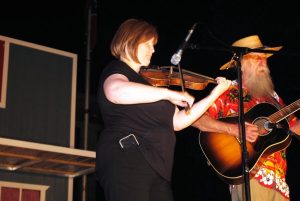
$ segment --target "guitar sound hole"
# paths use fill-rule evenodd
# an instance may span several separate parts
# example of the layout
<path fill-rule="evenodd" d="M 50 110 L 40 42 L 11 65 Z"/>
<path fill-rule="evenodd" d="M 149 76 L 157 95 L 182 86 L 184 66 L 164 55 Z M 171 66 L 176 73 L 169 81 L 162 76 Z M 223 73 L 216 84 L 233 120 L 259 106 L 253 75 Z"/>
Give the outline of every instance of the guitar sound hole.
<path fill-rule="evenodd" d="M 272 126 L 273 124 L 267 119 L 263 117 L 258 117 L 260 118 L 255 119 L 253 123 L 253 124 L 257 125 L 259 130 L 259 134 L 260 136 L 264 136 L 268 134 L 272 131 L 273 127 Z"/>

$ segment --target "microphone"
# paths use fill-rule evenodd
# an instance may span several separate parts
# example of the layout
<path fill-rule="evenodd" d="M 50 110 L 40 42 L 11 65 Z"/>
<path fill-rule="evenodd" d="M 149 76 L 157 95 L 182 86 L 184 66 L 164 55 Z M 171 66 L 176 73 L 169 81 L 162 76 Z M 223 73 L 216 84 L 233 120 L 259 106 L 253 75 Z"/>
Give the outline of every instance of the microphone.
<path fill-rule="evenodd" d="M 174 65 L 176 65 L 180 62 L 182 55 L 183 51 L 186 47 L 189 40 L 197 24 L 196 22 L 191 29 L 189 31 L 185 39 L 181 45 L 180 46 L 176 53 L 174 53 L 171 59 L 171 63 Z"/>

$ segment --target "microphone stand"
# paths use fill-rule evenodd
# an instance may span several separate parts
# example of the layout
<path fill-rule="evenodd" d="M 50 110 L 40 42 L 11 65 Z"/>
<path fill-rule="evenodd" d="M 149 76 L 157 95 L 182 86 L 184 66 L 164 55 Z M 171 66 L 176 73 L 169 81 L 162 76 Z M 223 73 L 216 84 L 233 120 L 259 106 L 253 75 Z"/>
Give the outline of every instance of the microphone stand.
<path fill-rule="evenodd" d="M 232 59 L 236 60 L 237 66 L 236 65 L 237 70 L 237 74 L 238 80 L 237 78 L 239 90 L 239 105 L 238 103 L 239 109 L 239 129 L 241 145 L 242 163 L 243 176 L 244 184 L 244 189 L 246 200 L 247 201 L 251 201 L 250 187 L 250 183 L 249 170 L 248 161 L 249 157 L 246 144 L 245 123 L 244 112 L 243 95 L 242 78 L 241 63 L 241 59 L 243 55 L 247 53 L 247 49 L 243 51 L 240 51 L 239 56 L 236 56 L 236 52 L 234 58 Z"/>
<path fill-rule="evenodd" d="M 249 168 L 248 163 L 249 159 L 249 155 L 247 149 L 246 135 L 245 128 L 244 108 L 243 93 L 243 87 L 241 65 L 241 60 L 244 55 L 251 52 L 266 53 L 270 53 L 274 54 L 277 52 L 272 50 L 252 49 L 244 47 L 238 47 L 232 46 L 231 49 L 232 49 L 234 53 L 234 57 L 232 58 L 236 61 L 237 75 L 238 79 L 239 95 L 239 129 L 241 145 L 242 163 L 243 176 L 244 184 L 244 189 L 246 201 L 251 201 L 250 185 Z"/>

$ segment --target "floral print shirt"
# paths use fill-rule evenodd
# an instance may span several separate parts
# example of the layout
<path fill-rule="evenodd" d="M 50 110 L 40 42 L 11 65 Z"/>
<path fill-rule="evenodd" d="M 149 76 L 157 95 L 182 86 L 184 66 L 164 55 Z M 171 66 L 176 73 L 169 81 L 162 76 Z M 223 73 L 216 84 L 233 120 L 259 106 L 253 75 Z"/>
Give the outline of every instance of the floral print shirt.
<path fill-rule="evenodd" d="M 274 189 L 282 194 L 284 197 L 289 198 L 289 188 L 286 182 L 285 177 L 286 172 L 287 168 L 286 157 L 286 150 L 284 149 L 276 152 L 268 156 L 265 161 L 259 161 L 253 169 L 256 171 L 250 171 L 257 173 L 251 178 L 257 179 L 260 184 L 268 188 Z M 238 114 L 238 106 L 239 102 L 238 98 L 238 87 L 237 82 L 233 82 L 233 85 L 218 98 L 213 105 L 209 108 L 208 113 L 210 116 L 217 119 Z M 243 88 L 244 114 L 256 105 L 262 103 L 272 103 L 271 97 L 262 98 L 258 99 L 252 96 L 248 93 L 246 88 Z M 282 100 L 274 91 L 273 97 L 277 100 L 280 105 L 285 106 Z M 289 125 L 294 124 L 296 120 L 294 117 L 289 123 Z"/>

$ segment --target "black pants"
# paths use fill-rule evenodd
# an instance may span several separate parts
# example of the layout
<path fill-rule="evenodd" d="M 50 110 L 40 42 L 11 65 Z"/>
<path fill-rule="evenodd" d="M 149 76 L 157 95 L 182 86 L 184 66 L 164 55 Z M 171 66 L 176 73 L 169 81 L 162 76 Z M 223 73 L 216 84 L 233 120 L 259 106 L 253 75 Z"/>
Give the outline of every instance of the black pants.
<path fill-rule="evenodd" d="M 104 191 L 106 201 L 173 201 L 173 196 L 170 184 L 155 172 L 145 159 L 140 151 L 138 146 L 133 146 L 123 149 L 116 143 L 114 144 L 103 144 L 98 147 L 96 161 L 96 175 Z"/>

